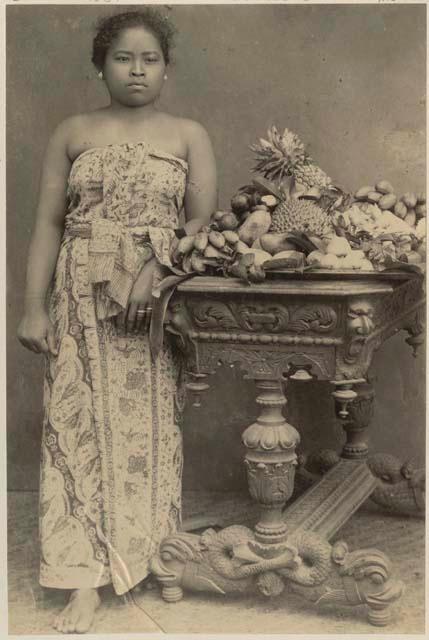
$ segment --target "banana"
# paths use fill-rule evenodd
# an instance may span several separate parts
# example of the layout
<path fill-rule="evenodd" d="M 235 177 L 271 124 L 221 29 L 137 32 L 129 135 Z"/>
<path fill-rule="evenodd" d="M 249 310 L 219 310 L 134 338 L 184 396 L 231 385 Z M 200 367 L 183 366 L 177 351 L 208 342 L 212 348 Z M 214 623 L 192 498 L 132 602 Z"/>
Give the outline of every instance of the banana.
<path fill-rule="evenodd" d="M 211 244 L 216 248 L 221 249 L 225 246 L 226 241 L 225 236 L 221 233 L 217 231 L 211 231 L 209 234 L 208 239 Z"/>
<path fill-rule="evenodd" d="M 222 232 L 222 234 L 225 238 L 225 239 L 230 245 L 234 245 L 239 241 L 239 237 L 237 233 L 234 231 L 230 230 L 226 230 Z"/>
<path fill-rule="evenodd" d="M 202 259 L 195 250 L 194 250 L 191 255 L 191 263 L 192 269 L 198 272 L 199 273 L 204 273 L 206 269 L 206 265 Z"/>
<path fill-rule="evenodd" d="M 194 247 L 194 245 L 195 235 L 188 235 L 190 236 L 185 236 L 179 240 L 179 242 L 176 248 L 176 253 L 179 255 L 184 255 L 190 252 Z"/>
<path fill-rule="evenodd" d="M 220 251 L 212 245 L 208 244 L 206 248 L 204 250 L 204 257 L 208 258 L 212 258 L 221 259 L 222 255 Z"/>
<path fill-rule="evenodd" d="M 198 232 L 195 236 L 194 243 L 193 245 L 195 249 L 199 250 L 197 251 L 203 252 L 207 246 L 208 244 L 208 234 L 204 232 Z"/>

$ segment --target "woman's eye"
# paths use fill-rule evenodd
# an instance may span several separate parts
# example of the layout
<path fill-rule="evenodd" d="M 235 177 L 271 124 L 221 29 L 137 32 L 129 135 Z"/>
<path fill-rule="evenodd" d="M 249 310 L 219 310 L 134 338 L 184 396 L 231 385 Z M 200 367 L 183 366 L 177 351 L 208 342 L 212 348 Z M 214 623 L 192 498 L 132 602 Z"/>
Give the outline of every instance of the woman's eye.
<path fill-rule="evenodd" d="M 126 62 L 130 59 L 126 56 L 119 56 L 115 59 L 118 61 L 122 62 Z"/>
<path fill-rule="evenodd" d="M 146 58 L 145 61 L 147 63 L 154 63 L 158 62 L 158 58 L 154 57 L 150 58 Z"/>

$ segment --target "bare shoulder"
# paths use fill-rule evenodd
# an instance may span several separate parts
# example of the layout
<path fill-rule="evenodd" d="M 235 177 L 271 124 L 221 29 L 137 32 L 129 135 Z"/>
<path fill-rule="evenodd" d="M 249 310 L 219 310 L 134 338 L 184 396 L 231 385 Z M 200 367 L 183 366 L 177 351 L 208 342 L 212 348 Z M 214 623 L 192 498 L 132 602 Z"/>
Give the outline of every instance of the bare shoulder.
<path fill-rule="evenodd" d="M 91 114 L 76 114 L 65 119 L 57 125 L 51 136 L 49 143 L 50 148 L 64 149 L 67 155 L 69 155 L 70 149 L 73 144 L 73 141 L 82 136 L 91 126 Z"/>
<path fill-rule="evenodd" d="M 194 143 L 207 142 L 210 140 L 207 132 L 204 126 L 199 122 L 195 120 L 184 118 L 178 118 L 178 126 L 179 126 L 184 139 L 188 145 L 192 145 Z"/>
<path fill-rule="evenodd" d="M 90 112 L 77 114 L 69 117 L 62 121 L 55 129 L 51 137 L 50 146 L 62 147 L 65 151 L 69 159 L 72 160 L 85 148 L 93 146 L 97 143 L 93 141 L 94 133 L 99 129 L 103 122 L 103 117 L 102 110 L 99 110 Z"/>

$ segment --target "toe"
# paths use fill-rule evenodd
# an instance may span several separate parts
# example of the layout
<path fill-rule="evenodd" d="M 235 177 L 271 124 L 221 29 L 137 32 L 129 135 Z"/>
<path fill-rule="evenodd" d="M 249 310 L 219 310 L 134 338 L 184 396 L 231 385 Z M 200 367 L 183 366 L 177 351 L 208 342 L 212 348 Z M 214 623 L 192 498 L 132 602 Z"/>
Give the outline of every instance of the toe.
<path fill-rule="evenodd" d="M 84 615 L 80 617 L 80 618 L 76 625 L 76 632 L 79 633 L 86 633 L 90 628 L 92 623 L 93 617 L 94 616 Z"/>

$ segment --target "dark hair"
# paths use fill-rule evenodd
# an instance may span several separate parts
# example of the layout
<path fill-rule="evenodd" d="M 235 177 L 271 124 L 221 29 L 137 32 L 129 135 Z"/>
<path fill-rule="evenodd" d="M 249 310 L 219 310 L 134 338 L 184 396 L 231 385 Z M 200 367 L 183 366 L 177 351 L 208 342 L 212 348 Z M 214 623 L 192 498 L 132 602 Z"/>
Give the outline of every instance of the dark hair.
<path fill-rule="evenodd" d="M 175 33 L 175 28 L 170 22 L 168 17 L 163 15 L 157 10 L 150 7 L 146 7 L 140 10 L 125 12 L 109 16 L 100 20 L 97 25 L 96 30 L 96 34 L 93 41 L 92 62 L 98 70 L 102 70 L 108 49 L 123 29 L 141 26 L 151 32 L 158 40 L 166 64 L 170 63 L 170 50 L 173 45 L 173 37 Z"/>

